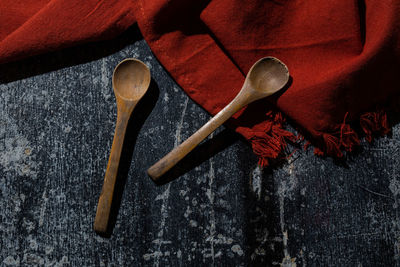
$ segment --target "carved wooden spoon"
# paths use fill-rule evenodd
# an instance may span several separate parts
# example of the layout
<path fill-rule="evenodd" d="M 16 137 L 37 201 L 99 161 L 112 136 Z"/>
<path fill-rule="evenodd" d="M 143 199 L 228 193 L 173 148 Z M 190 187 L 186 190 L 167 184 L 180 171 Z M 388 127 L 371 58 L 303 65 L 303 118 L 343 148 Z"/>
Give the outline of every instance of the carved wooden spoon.
<path fill-rule="evenodd" d="M 107 230 L 110 212 L 119 164 L 123 144 L 127 125 L 132 112 L 139 101 L 144 95 L 148 89 L 151 80 L 149 68 L 141 61 L 133 58 L 129 58 L 120 62 L 116 67 L 113 74 L 112 81 L 117 104 L 117 119 L 113 142 L 102 189 L 99 199 L 94 224 L 94 231 L 106 234 Z"/>
<path fill-rule="evenodd" d="M 271 95 L 285 86 L 289 79 L 289 73 L 288 69 L 284 63 L 277 59 L 272 57 L 266 57 L 259 60 L 253 65 L 248 73 L 242 88 L 236 97 L 223 109 L 194 134 L 170 152 L 147 170 L 148 174 L 154 181 L 156 181 L 198 145 L 203 140 L 234 114 L 245 106 L 254 101 Z"/>

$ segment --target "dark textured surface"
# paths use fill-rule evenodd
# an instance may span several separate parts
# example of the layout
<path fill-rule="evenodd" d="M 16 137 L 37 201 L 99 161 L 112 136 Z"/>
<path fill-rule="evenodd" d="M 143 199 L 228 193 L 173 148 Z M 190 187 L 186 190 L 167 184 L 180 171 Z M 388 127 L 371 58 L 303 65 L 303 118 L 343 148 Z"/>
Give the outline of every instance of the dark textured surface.
<path fill-rule="evenodd" d="M 171 182 L 161 186 L 155 185 L 144 173 L 149 166 L 192 133 L 209 119 L 209 115 L 188 98 L 161 67 L 134 28 L 116 40 L 65 50 L 15 63 L 0 66 L 0 197 L 0 264 L 4 266 L 22 265 L 69 266 L 328 266 L 400 266 L 400 244 L 399 199 L 400 195 L 399 128 L 395 127 L 391 138 L 379 139 L 344 164 L 338 164 L 329 159 L 315 158 L 310 151 L 297 151 L 291 159 L 279 166 L 260 170 L 249 146 L 234 132 L 222 129 L 190 156 L 184 168 L 179 168 L 181 176 Z M 137 57 L 150 66 L 154 81 L 150 93 L 137 109 L 132 119 L 120 174 L 120 203 L 111 238 L 100 237 L 93 232 L 92 227 L 112 140 L 116 116 L 116 107 L 111 86 L 111 75 L 116 63 L 127 57 Z"/>

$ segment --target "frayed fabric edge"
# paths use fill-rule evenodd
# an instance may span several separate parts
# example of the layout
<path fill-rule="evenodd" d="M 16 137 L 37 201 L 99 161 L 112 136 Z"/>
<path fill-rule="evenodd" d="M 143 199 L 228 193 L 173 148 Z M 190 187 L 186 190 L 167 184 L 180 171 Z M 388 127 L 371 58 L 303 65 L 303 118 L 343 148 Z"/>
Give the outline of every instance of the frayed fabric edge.
<path fill-rule="evenodd" d="M 250 140 L 252 146 L 253 152 L 257 155 L 259 159 L 258 164 L 263 167 L 268 166 L 272 160 L 277 159 L 283 156 L 285 149 L 287 148 L 288 142 L 297 142 L 299 137 L 293 133 L 285 129 L 285 119 L 281 112 L 271 111 L 267 113 L 268 120 L 264 132 L 254 132 Z"/>
<path fill-rule="evenodd" d="M 254 152 L 259 158 L 258 164 L 263 167 L 270 165 L 271 161 L 281 158 L 285 158 L 285 153 L 289 143 L 298 143 L 303 141 L 304 137 L 300 134 L 295 134 L 285 129 L 285 119 L 280 111 L 271 111 L 267 114 L 268 118 L 264 132 L 254 132 L 250 140 Z M 331 132 L 322 132 L 316 139 L 316 145 L 314 149 L 314 154 L 320 156 L 330 156 L 341 159 L 344 155 L 344 151 L 348 152 L 352 152 L 356 147 L 360 146 L 360 137 L 347 121 L 348 115 L 348 111 L 345 115 L 342 123 L 335 126 Z M 376 111 L 363 113 L 359 117 L 359 127 L 366 140 L 371 143 L 375 136 L 384 136 L 391 132 L 391 128 L 388 121 L 387 112 L 383 109 L 377 109 Z M 304 144 L 303 149 L 306 150 L 311 143 L 308 141 Z M 358 122 L 353 120 L 352 125 Z"/>
<path fill-rule="evenodd" d="M 346 113 L 342 124 L 336 126 L 336 127 L 332 133 L 322 133 L 322 147 L 314 147 L 314 154 L 322 156 L 330 156 L 338 158 L 342 158 L 344 156 L 343 151 L 352 152 L 356 147 L 360 146 L 360 139 L 357 133 L 346 121 L 348 113 Z M 355 126 L 359 126 L 361 132 L 366 140 L 370 143 L 373 141 L 374 137 L 387 135 L 391 132 L 386 111 L 383 109 L 378 109 L 374 111 L 362 113 L 359 117 L 358 121 L 359 125 L 355 125 L 357 121 L 352 122 Z"/>

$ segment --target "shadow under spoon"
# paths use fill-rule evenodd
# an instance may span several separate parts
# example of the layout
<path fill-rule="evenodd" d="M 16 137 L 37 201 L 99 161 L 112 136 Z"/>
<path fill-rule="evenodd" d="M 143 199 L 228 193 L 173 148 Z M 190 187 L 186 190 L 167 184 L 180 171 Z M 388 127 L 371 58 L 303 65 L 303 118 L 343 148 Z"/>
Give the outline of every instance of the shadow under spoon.
<path fill-rule="evenodd" d="M 260 59 L 252 66 L 247 75 L 243 85 L 237 96 L 223 109 L 195 133 L 148 169 L 147 173 L 156 182 L 170 169 L 175 165 L 199 144 L 203 140 L 239 110 L 254 101 L 270 96 L 285 86 L 289 79 L 289 71 L 285 64 L 273 57 L 266 57 Z"/>

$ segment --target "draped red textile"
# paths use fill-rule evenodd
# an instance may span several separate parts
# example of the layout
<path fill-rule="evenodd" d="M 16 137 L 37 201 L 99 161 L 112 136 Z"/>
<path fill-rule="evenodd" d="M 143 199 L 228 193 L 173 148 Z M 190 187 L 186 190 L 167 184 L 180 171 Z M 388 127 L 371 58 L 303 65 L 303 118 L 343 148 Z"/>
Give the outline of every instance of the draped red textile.
<path fill-rule="evenodd" d="M 260 158 L 260 163 L 266 165 L 270 159 L 279 157 L 288 140 L 296 141 L 296 137 L 284 128 L 284 118 L 288 116 L 307 138 L 316 143 L 316 154 L 328 154 L 341 157 L 343 151 L 351 151 L 359 142 L 358 133 L 351 127 L 356 125 L 370 141 L 375 133 L 387 133 L 389 129 L 385 109 L 376 109 L 397 96 L 399 87 L 400 57 L 400 0 L 349 0 L 327 1 L 273 0 L 229 0 L 194 1 L 180 0 L 124 1 L 28 0 L 22 1 L 0 0 L 0 62 L 13 61 L 25 57 L 85 42 L 113 38 L 136 22 L 153 52 L 172 76 L 191 98 L 212 114 L 217 113 L 237 94 L 251 65 L 261 57 L 274 56 L 286 63 L 291 73 L 291 83 L 287 90 L 269 99 L 252 104 L 234 116 L 227 124 L 251 142 L 254 151 Z"/>

